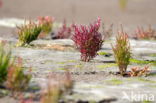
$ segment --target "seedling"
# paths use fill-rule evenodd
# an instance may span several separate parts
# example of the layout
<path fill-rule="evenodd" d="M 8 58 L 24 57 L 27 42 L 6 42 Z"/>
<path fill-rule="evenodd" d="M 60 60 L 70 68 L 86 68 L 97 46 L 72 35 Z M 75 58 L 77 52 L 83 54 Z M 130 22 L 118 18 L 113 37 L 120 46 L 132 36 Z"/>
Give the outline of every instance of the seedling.
<path fill-rule="evenodd" d="M 17 26 L 18 31 L 19 41 L 17 45 L 18 46 L 23 46 L 27 44 L 28 44 L 34 40 L 36 40 L 41 31 L 42 30 L 40 25 L 36 24 L 35 22 L 29 21 L 28 25 L 27 23 L 26 25 L 26 21 L 25 24 L 19 27 Z"/>
<path fill-rule="evenodd" d="M 74 30 L 74 34 L 72 39 L 75 43 L 77 48 L 78 48 L 81 53 L 81 60 L 87 62 L 94 58 L 97 54 L 97 51 L 100 50 L 103 42 L 102 36 L 100 32 L 98 31 L 100 27 L 101 20 L 99 17 L 98 20 L 92 24 L 91 24 L 88 26 L 83 25 L 77 26 L 79 25 L 73 25 Z"/>
<path fill-rule="evenodd" d="M 118 32 L 118 35 L 116 37 L 116 44 L 114 47 L 112 44 L 112 47 L 114 54 L 115 59 L 117 64 L 118 64 L 119 70 L 121 75 L 124 75 L 126 73 L 127 67 L 130 62 L 131 54 L 130 48 L 130 44 L 128 38 L 127 33 L 123 32 L 123 28 L 121 32 Z"/>

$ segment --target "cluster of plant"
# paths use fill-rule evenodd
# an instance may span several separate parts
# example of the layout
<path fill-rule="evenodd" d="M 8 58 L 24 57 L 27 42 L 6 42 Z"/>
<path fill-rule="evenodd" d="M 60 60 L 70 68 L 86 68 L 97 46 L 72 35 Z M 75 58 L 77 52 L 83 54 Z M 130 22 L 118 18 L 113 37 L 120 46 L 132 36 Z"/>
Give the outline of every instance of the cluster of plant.
<path fill-rule="evenodd" d="M 0 43 L 0 85 L 4 85 L 3 84 L 6 80 L 7 79 L 8 69 L 12 63 L 10 62 L 12 62 L 11 57 L 11 51 L 9 50 L 4 49 L 5 47 L 4 48 L 5 44 L 4 43 Z"/>
<path fill-rule="evenodd" d="M 150 70 L 149 71 L 149 66 L 146 66 L 142 68 L 138 67 L 132 67 L 130 73 L 129 71 L 129 75 L 132 77 L 139 76 L 147 76 L 149 74 Z"/>
<path fill-rule="evenodd" d="M 59 28 L 58 32 L 57 32 L 55 37 L 52 39 L 63 39 L 70 38 L 72 35 L 72 30 L 73 32 L 72 26 L 67 26 L 65 19 L 62 25 L 63 26 Z"/>
<path fill-rule="evenodd" d="M 127 32 L 126 34 L 123 30 L 123 28 L 121 32 L 118 32 L 118 34 L 116 38 L 116 44 L 114 47 L 112 44 L 112 47 L 114 54 L 115 59 L 117 64 L 118 64 L 120 73 L 121 75 L 125 75 L 127 68 L 128 64 L 130 63 L 131 53 L 130 44 L 129 42 Z"/>
<path fill-rule="evenodd" d="M 13 91 L 14 93 L 14 91 L 18 92 L 26 89 L 28 85 L 31 78 L 31 75 L 29 74 L 25 74 L 23 69 L 22 66 L 21 60 L 20 58 L 18 64 L 15 64 L 15 59 L 12 59 L 11 54 L 11 50 L 7 50 L 4 48 L 8 48 L 4 46 L 6 45 L 1 43 L 0 44 L 0 86 L 4 86 L 2 87 L 7 88 Z"/>
<path fill-rule="evenodd" d="M 8 68 L 7 79 L 6 84 L 7 88 L 13 91 L 14 92 L 20 92 L 26 90 L 28 86 L 31 79 L 31 75 L 27 73 L 24 73 L 24 70 L 22 64 L 22 59 L 20 58 L 18 58 L 18 63 L 16 64 L 11 65 L 9 69 Z"/>
<path fill-rule="evenodd" d="M 56 37 L 58 39 L 70 38 L 72 35 L 72 40 L 75 42 L 76 46 L 79 50 L 81 53 L 81 60 L 87 62 L 94 58 L 97 54 L 97 51 L 101 49 L 102 44 L 106 38 L 109 38 L 112 34 L 112 26 L 113 26 L 112 24 L 108 30 L 104 30 L 104 27 L 103 30 L 103 34 L 105 35 L 102 35 L 99 31 L 100 26 L 101 22 L 100 18 L 95 22 L 87 26 L 83 25 L 73 25 L 69 27 L 67 25 L 65 21 L 60 29 L 59 29 L 57 34 Z M 36 39 L 38 39 L 37 38 L 41 32 L 50 32 L 51 30 L 52 23 L 53 19 L 47 16 L 48 17 L 40 17 L 38 21 L 40 22 L 37 25 L 36 23 L 31 21 L 27 24 L 25 24 L 18 28 L 19 41 L 18 46 L 23 46 L 30 43 L 32 41 Z M 73 36 L 72 34 L 73 32 Z"/>
<path fill-rule="evenodd" d="M 40 100 L 39 98 L 40 103 L 65 103 L 69 100 L 65 101 L 67 100 L 62 100 L 65 95 L 70 95 L 72 93 L 73 85 L 73 79 L 72 81 L 71 76 L 69 72 L 66 72 L 62 74 L 57 74 L 53 73 L 49 75 L 47 82 L 47 84 L 42 90 L 40 93 Z M 33 98 L 25 99 L 22 97 L 20 101 L 20 103 L 34 103 L 34 102 Z"/>
<path fill-rule="evenodd" d="M 135 39 L 156 39 L 156 31 L 150 26 L 146 29 L 145 29 L 142 27 L 138 27 L 135 32 L 133 36 L 134 36 Z"/>
<path fill-rule="evenodd" d="M 81 60 L 87 62 L 94 58 L 97 54 L 97 51 L 101 49 L 102 44 L 104 40 L 102 39 L 102 35 L 99 31 L 101 21 L 99 17 L 98 20 L 88 26 L 83 25 L 77 26 L 79 25 L 73 25 L 74 33 L 74 34 L 72 38 L 72 39 L 75 43 L 77 48 L 78 48 L 81 53 Z"/>
<path fill-rule="evenodd" d="M 28 44 L 34 40 L 36 40 L 41 32 L 42 30 L 41 26 L 32 21 L 29 21 L 28 25 L 25 21 L 25 24 L 19 27 L 17 27 L 18 31 L 19 41 L 17 45 L 18 46 L 23 46 Z"/>
<path fill-rule="evenodd" d="M 44 17 L 38 17 L 38 22 L 41 27 L 42 31 L 39 36 L 41 38 L 42 38 L 47 34 L 49 34 L 52 30 L 53 23 L 54 19 L 52 17 L 46 16 Z"/>
<path fill-rule="evenodd" d="M 62 75 L 57 74 L 57 75 L 53 73 L 48 77 L 48 79 L 46 87 L 43 88 L 41 92 L 41 94 L 40 103 L 61 103 L 59 102 L 63 103 L 61 102 L 65 103 L 64 102 L 60 100 L 64 97 L 63 96 L 68 94 L 68 95 L 72 93 L 73 83 L 73 82 L 69 73 L 70 72 L 66 72 Z M 22 98 L 20 103 L 34 103 L 33 98 L 29 99 L 26 100 Z"/>
<path fill-rule="evenodd" d="M 134 67 L 130 69 L 132 70 L 129 72 L 127 72 L 127 66 L 128 66 L 130 62 L 137 63 L 145 64 L 150 63 L 155 63 L 150 61 L 142 61 L 136 60 L 131 58 L 132 54 L 131 52 L 130 43 L 128 38 L 128 34 L 124 32 L 122 27 L 121 25 L 121 30 L 122 28 L 121 32 L 118 32 L 118 35 L 116 37 L 116 44 L 114 47 L 112 44 L 112 50 L 113 48 L 114 55 L 117 65 L 118 65 L 120 74 L 124 76 L 124 75 L 128 75 L 132 77 L 137 76 L 145 76 L 150 73 L 149 68 L 149 66 L 146 66 L 142 68 L 138 67 Z"/>
<path fill-rule="evenodd" d="M 17 26 L 17 31 L 18 31 L 17 33 L 19 38 L 19 42 L 18 42 L 17 46 L 23 46 L 28 44 L 34 40 L 36 40 L 39 36 L 39 38 L 43 38 L 45 35 L 46 34 L 50 33 L 52 30 L 52 26 L 54 19 L 52 17 L 47 16 L 43 17 L 39 17 L 37 22 L 35 21 L 29 21 L 27 22 L 29 23 L 25 22 L 26 23 L 20 26 Z"/>

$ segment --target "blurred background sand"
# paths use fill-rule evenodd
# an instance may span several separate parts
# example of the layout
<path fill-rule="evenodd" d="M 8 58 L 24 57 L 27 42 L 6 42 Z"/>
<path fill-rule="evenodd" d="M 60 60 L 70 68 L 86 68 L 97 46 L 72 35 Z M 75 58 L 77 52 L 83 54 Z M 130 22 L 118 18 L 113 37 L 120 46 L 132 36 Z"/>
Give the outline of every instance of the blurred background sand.
<path fill-rule="evenodd" d="M 130 30 L 135 28 L 139 25 L 147 26 L 150 24 L 154 27 L 156 27 L 156 0 L 128 0 L 128 4 L 125 10 L 123 10 L 120 8 L 118 0 L 2 0 L 3 4 L 1 8 L 0 9 L 0 18 L 28 18 L 33 19 L 38 17 L 39 16 L 46 16 L 46 15 L 55 17 L 55 21 L 60 22 L 62 22 L 65 18 L 68 23 L 76 22 L 77 23 L 83 23 L 87 24 L 92 21 L 96 19 L 99 16 L 106 25 L 112 24 L 113 23 L 115 27 L 118 27 L 121 23 L 125 26 L 127 31 L 131 31 Z M 8 31 L 3 28 L 3 31 L 2 28 L 0 32 L 1 34 Z"/>

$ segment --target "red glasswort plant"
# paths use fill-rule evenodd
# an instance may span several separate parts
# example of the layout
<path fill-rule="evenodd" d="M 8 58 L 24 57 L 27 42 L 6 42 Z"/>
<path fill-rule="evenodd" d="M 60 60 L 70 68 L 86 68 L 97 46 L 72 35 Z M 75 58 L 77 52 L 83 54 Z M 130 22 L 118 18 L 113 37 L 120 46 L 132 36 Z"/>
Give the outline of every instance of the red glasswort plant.
<path fill-rule="evenodd" d="M 72 26 L 70 26 L 68 27 L 65 20 L 64 21 L 62 27 L 60 28 L 59 29 L 56 36 L 57 39 L 61 39 L 70 38 L 72 34 Z"/>
<path fill-rule="evenodd" d="M 103 42 L 102 36 L 100 32 L 98 31 L 100 27 L 101 20 L 99 17 L 98 20 L 92 24 L 91 24 L 88 26 L 83 25 L 77 26 L 79 25 L 73 25 L 74 30 L 74 34 L 72 39 L 75 43 L 77 48 L 78 48 L 81 53 L 81 60 L 87 62 L 94 58 L 97 54 L 97 51 L 100 50 L 101 47 Z"/>
<path fill-rule="evenodd" d="M 156 39 L 156 31 L 154 29 L 153 30 L 151 26 L 149 26 L 148 29 L 145 30 L 143 27 L 138 27 L 135 32 L 134 37 L 134 38 L 139 39 Z"/>

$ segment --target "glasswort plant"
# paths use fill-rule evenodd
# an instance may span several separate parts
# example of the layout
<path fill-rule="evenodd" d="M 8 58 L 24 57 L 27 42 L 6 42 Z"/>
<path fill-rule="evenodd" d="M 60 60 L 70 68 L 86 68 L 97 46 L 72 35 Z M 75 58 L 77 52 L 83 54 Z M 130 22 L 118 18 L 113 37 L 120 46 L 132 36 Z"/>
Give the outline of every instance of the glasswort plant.
<path fill-rule="evenodd" d="M 130 44 L 129 42 L 127 33 L 123 32 L 123 28 L 121 32 L 118 32 L 118 35 L 116 37 L 116 44 L 114 47 L 112 44 L 112 47 L 114 54 L 115 59 L 117 64 L 118 64 L 119 68 L 120 74 L 123 75 L 126 73 L 127 67 L 130 62 L 131 54 L 130 48 Z"/>
<path fill-rule="evenodd" d="M 52 31 L 53 26 L 54 18 L 53 18 L 49 16 L 44 16 L 46 17 L 38 17 L 38 24 L 39 24 L 41 28 L 41 32 L 39 36 L 39 38 L 43 38 Z"/>
<path fill-rule="evenodd" d="M 7 83 L 7 88 L 13 91 L 14 92 L 19 92 L 25 90 L 28 86 L 29 83 L 31 79 L 31 75 L 29 74 L 24 73 L 24 69 L 22 67 L 22 59 L 20 58 L 18 58 L 18 64 L 14 64 L 8 69 L 7 80 L 6 85 Z"/>
<path fill-rule="evenodd" d="M 0 84 L 3 84 L 4 82 L 5 80 L 6 82 L 8 69 L 10 67 L 11 63 L 11 53 L 10 49 L 9 51 L 4 49 L 4 44 L 2 43 L 0 43 Z"/>
<path fill-rule="evenodd" d="M 101 20 L 99 17 L 98 20 L 88 26 L 83 25 L 77 26 L 79 25 L 73 25 L 74 30 L 74 34 L 72 39 L 75 43 L 77 48 L 78 48 L 81 53 L 81 60 L 87 62 L 94 58 L 97 54 L 97 51 L 100 50 L 103 42 L 102 36 L 100 32 L 98 31 L 100 27 Z"/>
<path fill-rule="evenodd" d="M 27 44 L 28 44 L 34 40 L 36 40 L 42 29 L 41 30 L 41 26 L 31 21 L 30 20 L 28 24 L 24 23 L 26 24 L 23 25 L 19 27 L 17 27 L 18 31 L 19 32 L 17 32 L 19 37 L 19 41 L 17 45 L 18 46 L 23 46 Z"/>
<path fill-rule="evenodd" d="M 38 21 L 40 26 L 41 26 L 42 30 L 42 32 L 47 33 L 47 34 L 51 32 L 52 30 L 52 26 L 54 19 L 53 18 L 49 16 L 44 16 L 46 17 L 38 17 Z"/>

